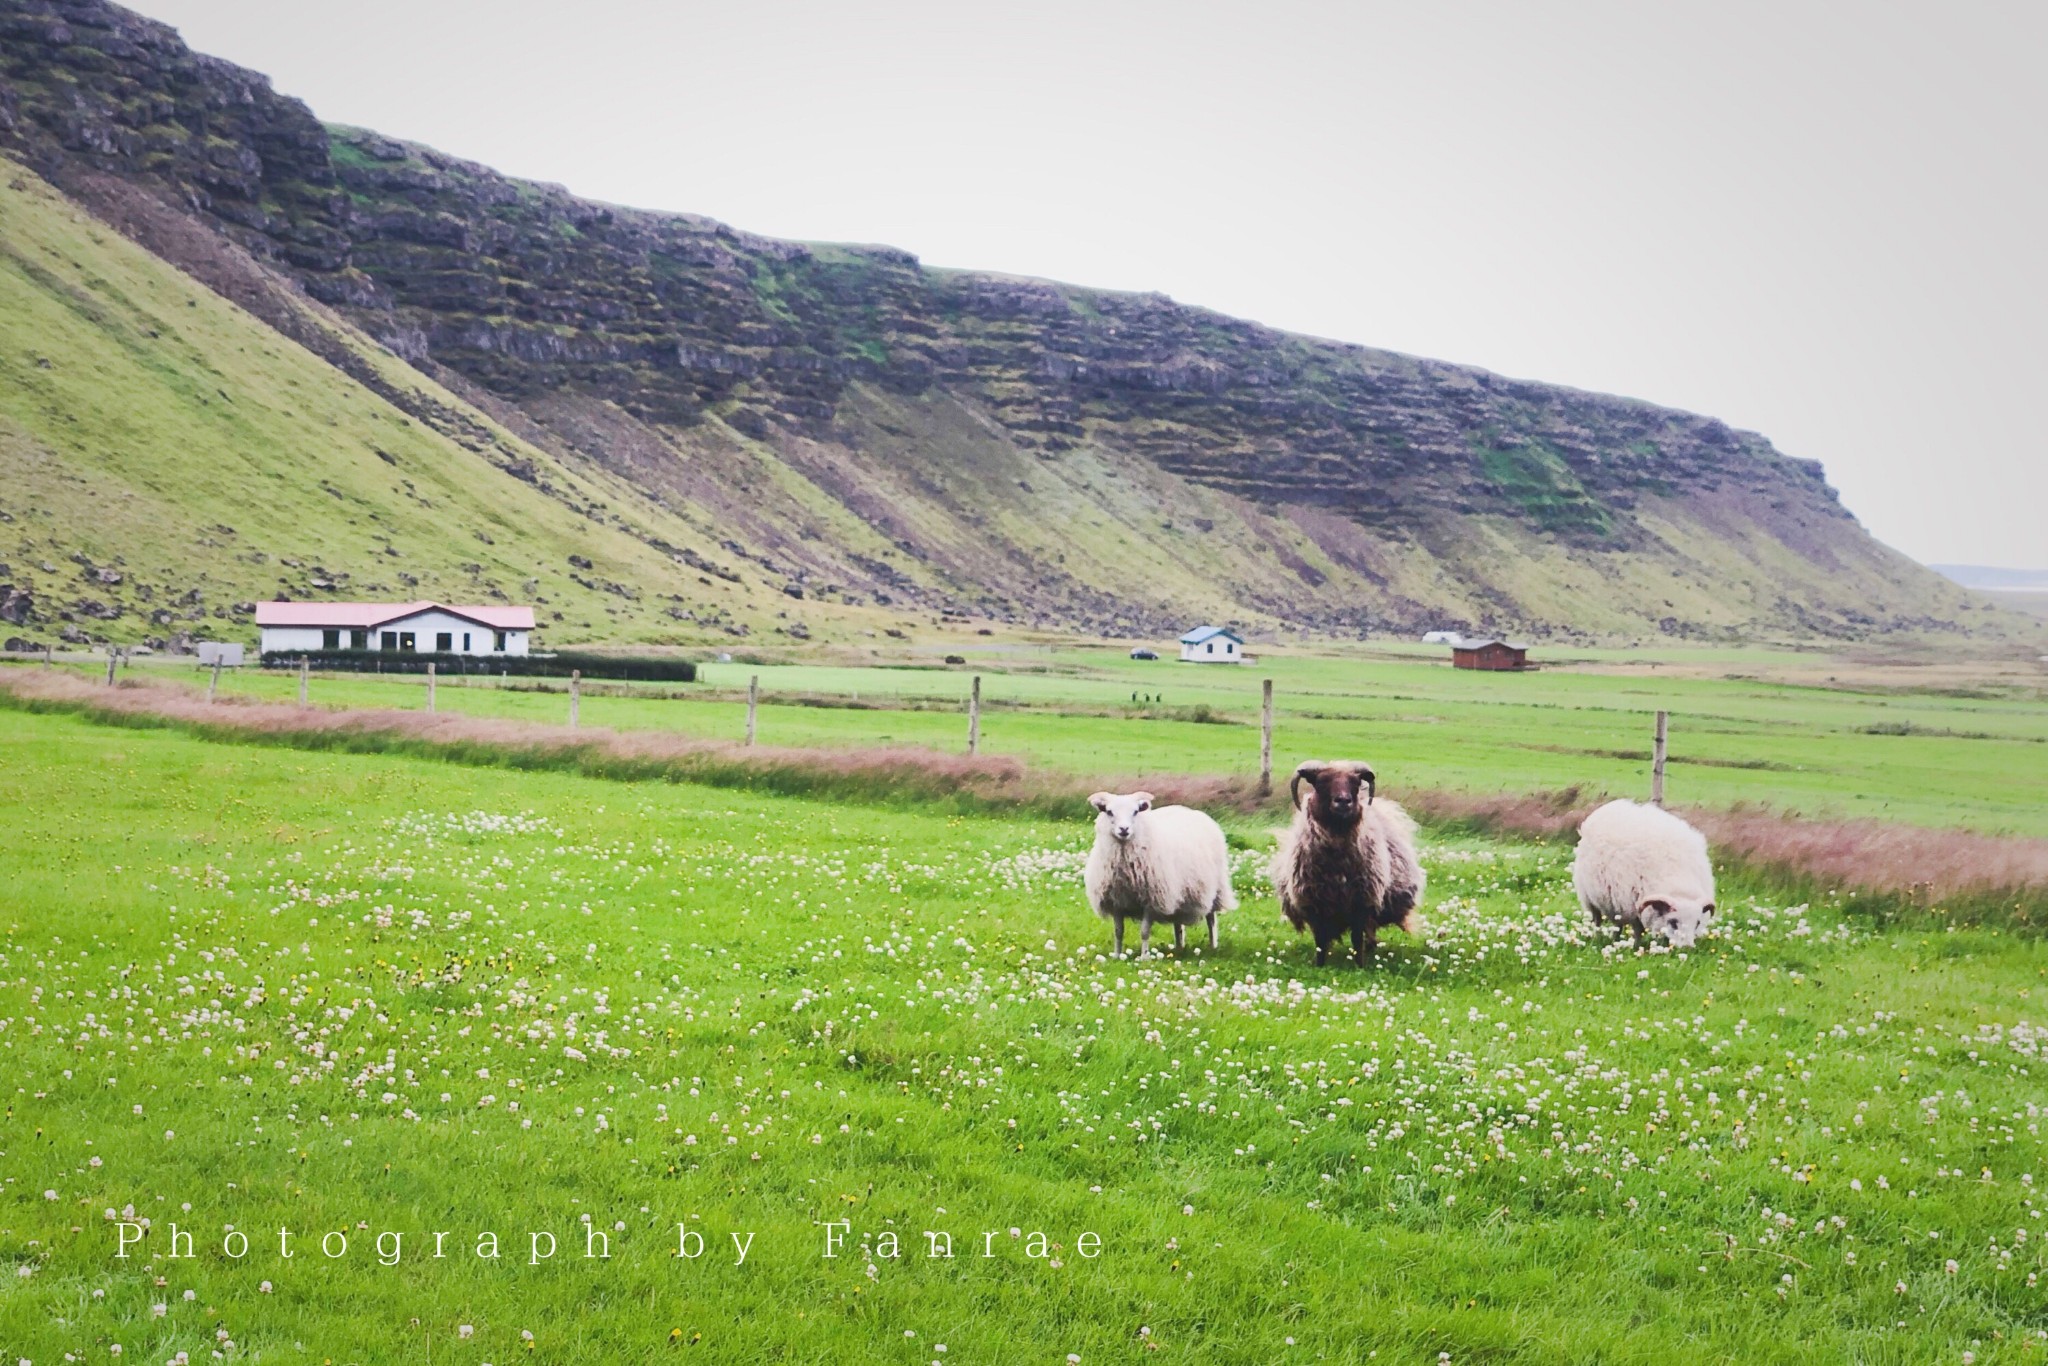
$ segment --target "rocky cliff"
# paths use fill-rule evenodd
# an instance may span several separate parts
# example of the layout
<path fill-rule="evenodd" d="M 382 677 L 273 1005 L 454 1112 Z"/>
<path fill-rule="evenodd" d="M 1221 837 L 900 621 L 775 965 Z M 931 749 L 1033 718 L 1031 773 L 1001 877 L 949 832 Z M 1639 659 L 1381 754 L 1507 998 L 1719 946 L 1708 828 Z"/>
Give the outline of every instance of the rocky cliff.
<path fill-rule="evenodd" d="M 1326 632 L 1452 624 L 1550 633 L 1845 634 L 1951 625 L 1965 609 L 1963 594 L 1873 542 L 1838 503 L 1820 468 L 1711 418 L 1273 330 L 1152 296 L 926 268 L 902 250 L 766 240 L 699 217 L 601 205 L 373 132 L 325 125 L 258 75 L 188 50 L 171 29 L 99 0 L 0 0 L 0 146 L 139 242 L 368 383 L 373 369 L 307 319 L 298 290 L 551 455 L 610 473 L 694 530 L 667 547 L 686 580 L 746 572 L 801 598 L 1101 630 L 1157 630 L 1198 614 Z M 379 391 L 529 483 L 534 470 L 469 417 L 387 380 Z"/>

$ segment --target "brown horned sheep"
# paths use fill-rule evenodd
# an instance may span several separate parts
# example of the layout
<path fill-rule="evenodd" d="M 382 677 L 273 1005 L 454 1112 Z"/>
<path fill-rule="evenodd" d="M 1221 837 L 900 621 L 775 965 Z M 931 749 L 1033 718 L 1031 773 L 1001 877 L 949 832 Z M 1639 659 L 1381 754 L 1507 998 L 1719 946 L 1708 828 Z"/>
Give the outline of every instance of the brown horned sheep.
<path fill-rule="evenodd" d="M 1307 930 L 1315 936 L 1317 966 L 1325 964 L 1331 947 L 1349 933 L 1355 963 L 1365 967 L 1376 949 L 1378 929 L 1395 925 L 1418 938 L 1424 931 L 1417 912 L 1427 879 L 1416 854 L 1413 821 L 1392 801 L 1376 801 L 1376 775 L 1370 766 L 1357 761 L 1308 761 L 1298 766 L 1292 781 L 1293 820 L 1281 839 L 1270 872 L 1286 918 L 1298 931 Z M 1310 789 L 1306 801 L 1301 792 L 1305 781 Z"/>

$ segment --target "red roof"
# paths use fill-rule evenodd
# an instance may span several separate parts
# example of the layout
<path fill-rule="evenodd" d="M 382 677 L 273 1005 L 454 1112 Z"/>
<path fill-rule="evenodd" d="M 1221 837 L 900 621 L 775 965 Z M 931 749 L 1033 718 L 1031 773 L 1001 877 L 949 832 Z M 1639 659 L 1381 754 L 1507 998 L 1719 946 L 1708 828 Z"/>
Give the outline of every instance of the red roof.
<path fill-rule="evenodd" d="M 495 630 L 533 630 L 535 623 L 532 606 L 447 605 L 427 600 L 400 604 L 326 602 L 267 601 L 256 604 L 256 624 L 260 627 L 291 627 L 373 629 L 398 620 L 434 610 L 473 621 Z"/>

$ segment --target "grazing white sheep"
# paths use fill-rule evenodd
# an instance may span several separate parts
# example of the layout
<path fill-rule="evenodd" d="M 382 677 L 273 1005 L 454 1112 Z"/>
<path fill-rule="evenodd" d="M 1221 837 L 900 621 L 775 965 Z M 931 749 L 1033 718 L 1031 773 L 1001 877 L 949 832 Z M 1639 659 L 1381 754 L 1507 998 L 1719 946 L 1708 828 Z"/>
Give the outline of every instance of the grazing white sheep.
<path fill-rule="evenodd" d="M 1615 800 L 1596 809 L 1581 823 L 1572 879 L 1583 908 L 1595 921 L 1630 926 L 1639 945 L 1647 930 L 1661 935 L 1675 948 L 1692 946 L 1715 911 L 1715 886 L 1706 839 L 1696 828 L 1666 810 L 1628 800 Z"/>
<path fill-rule="evenodd" d="M 1114 794 L 1099 791 L 1088 799 L 1097 812 L 1095 842 L 1084 870 L 1084 885 L 1095 913 L 1113 922 L 1116 955 L 1124 952 L 1124 920 L 1134 917 L 1140 921 L 1140 954 L 1147 954 L 1154 921 L 1173 924 L 1176 947 L 1184 946 L 1186 926 L 1207 922 L 1210 948 L 1218 946 L 1217 915 L 1236 908 L 1226 841 L 1219 825 L 1205 813 L 1181 806 L 1154 807 L 1152 793 Z"/>

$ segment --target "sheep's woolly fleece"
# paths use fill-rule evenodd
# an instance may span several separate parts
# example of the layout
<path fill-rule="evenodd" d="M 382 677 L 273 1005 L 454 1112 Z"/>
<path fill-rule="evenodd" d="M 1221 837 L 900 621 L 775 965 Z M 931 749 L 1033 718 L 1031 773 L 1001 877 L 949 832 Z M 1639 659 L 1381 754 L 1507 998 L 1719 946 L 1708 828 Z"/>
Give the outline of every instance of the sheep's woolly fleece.
<path fill-rule="evenodd" d="M 1099 916 L 1145 919 L 1184 926 L 1201 924 L 1211 915 L 1235 909 L 1239 902 L 1232 887 L 1228 844 L 1218 823 L 1204 813 L 1182 806 L 1149 806 L 1149 794 L 1114 795 L 1099 792 L 1095 841 L 1083 876 L 1091 905 Z"/>
<path fill-rule="evenodd" d="M 1587 912 L 1597 919 L 1659 933 L 1680 947 L 1694 942 L 1711 915 L 1716 894 L 1706 837 L 1679 817 L 1657 807 L 1619 799 L 1599 807 L 1583 822 L 1573 865 L 1573 883 Z M 1646 903 L 1663 903 L 1645 915 Z"/>

